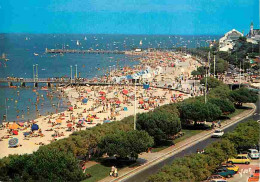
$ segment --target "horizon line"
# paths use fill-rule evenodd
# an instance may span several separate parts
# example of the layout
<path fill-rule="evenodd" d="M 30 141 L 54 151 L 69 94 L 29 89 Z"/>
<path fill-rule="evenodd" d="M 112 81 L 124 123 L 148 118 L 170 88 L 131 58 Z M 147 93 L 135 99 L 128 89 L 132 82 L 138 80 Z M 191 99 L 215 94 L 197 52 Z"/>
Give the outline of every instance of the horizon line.
<path fill-rule="evenodd" d="M 221 36 L 225 34 L 226 33 L 222 34 L 143 34 L 127 33 L 34 33 L 30 32 L 32 33 L 26 32 L 0 32 L 0 34 L 69 34 L 74 35 L 72 34 L 77 35 L 139 35 L 143 36 L 143 35 L 147 36 L 158 35 L 164 36 L 162 35 L 169 36 Z"/>

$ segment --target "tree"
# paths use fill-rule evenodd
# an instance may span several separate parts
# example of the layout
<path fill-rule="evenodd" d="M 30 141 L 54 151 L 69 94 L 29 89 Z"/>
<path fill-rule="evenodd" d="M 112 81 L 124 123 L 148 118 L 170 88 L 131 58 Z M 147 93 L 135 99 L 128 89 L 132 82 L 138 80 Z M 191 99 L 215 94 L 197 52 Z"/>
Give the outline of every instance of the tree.
<path fill-rule="evenodd" d="M 86 177 L 82 171 L 79 165 L 78 161 L 71 153 L 67 153 L 59 151 L 55 149 L 49 149 L 44 147 L 40 147 L 40 149 L 32 154 L 28 155 L 14 155 L 0 160 L 1 172 L 0 179 L 5 180 L 1 178 L 3 178 L 15 181 L 80 181 L 85 179 Z M 2 163 L 6 164 L 1 166 L 1 162 Z"/>
<path fill-rule="evenodd" d="M 147 131 L 150 136 L 154 137 L 155 144 L 157 145 L 164 141 L 168 140 L 170 136 L 174 135 L 180 131 L 181 127 L 180 119 L 177 115 L 170 112 L 160 110 L 156 110 L 156 111 L 149 113 L 143 113 L 138 115 L 137 118 L 137 129 Z"/>
<path fill-rule="evenodd" d="M 152 137 L 148 135 L 148 133 L 144 131 L 140 131 L 134 130 L 135 131 L 124 132 L 120 131 L 114 134 L 111 134 L 104 137 L 98 145 L 102 154 L 106 153 L 110 156 L 116 156 L 121 158 L 132 157 L 136 159 L 137 159 L 139 153 L 147 151 L 149 147 L 153 146 L 154 142 Z"/>
<path fill-rule="evenodd" d="M 211 98 L 210 97 L 209 102 L 218 106 L 222 112 L 223 114 L 227 114 L 235 112 L 235 108 L 233 103 L 226 99 Z"/>
<path fill-rule="evenodd" d="M 229 96 L 231 91 L 228 86 L 223 84 L 224 85 L 220 85 L 210 90 L 208 96 L 212 98 L 226 99 L 230 97 Z"/>
<path fill-rule="evenodd" d="M 225 73 L 223 72 L 227 71 L 228 67 L 228 62 L 221 58 L 216 58 L 215 69 L 216 74 L 221 73 Z M 214 73 L 214 67 L 213 65 L 214 63 L 212 59 L 211 66 L 212 64 L 211 69 L 211 73 Z"/>
<path fill-rule="evenodd" d="M 208 102 L 206 104 L 199 101 L 197 101 L 190 103 L 186 103 L 180 104 L 179 109 L 181 120 L 185 122 L 185 123 L 189 123 L 189 121 L 194 121 L 195 123 L 195 124 L 199 121 L 213 121 L 217 119 L 221 114 L 221 110 L 215 105 Z"/>
<path fill-rule="evenodd" d="M 222 82 L 217 79 L 212 77 L 208 77 L 207 80 L 207 84 L 208 88 L 215 88 L 219 86 L 223 85 L 223 82 Z M 204 79 L 201 79 L 200 83 L 205 85 L 205 82 L 206 78 L 202 78 Z"/>
<path fill-rule="evenodd" d="M 258 99 L 257 93 L 253 91 L 248 89 L 249 88 L 239 88 L 241 89 L 234 90 L 230 92 L 230 100 L 237 104 L 237 105 L 242 106 L 243 103 L 255 103 Z"/>
<path fill-rule="evenodd" d="M 245 151 L 248 149 L 252 148 L 253 146 L 257 146 L 260 139 L 260 134 L 259 136 L 260 131 L 260 127 L 258 123 L 255 121 L 247 121 L 249 122 L 239 124 L 235 129 L 233 132 L 225 134 L 224 138 L 229 140 L 233 143 L 234 143 L 235 148 L 239 151 Z"/>

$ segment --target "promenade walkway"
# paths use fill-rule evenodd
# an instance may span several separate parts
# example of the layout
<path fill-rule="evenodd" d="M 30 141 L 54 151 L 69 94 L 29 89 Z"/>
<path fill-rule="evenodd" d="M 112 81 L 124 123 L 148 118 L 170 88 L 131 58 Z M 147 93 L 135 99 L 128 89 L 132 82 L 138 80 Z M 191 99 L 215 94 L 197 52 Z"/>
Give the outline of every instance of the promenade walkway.
<path fill-rule="evenodd" d="M 127 167 L 122 169 L 117 173 L 119 173 L 119 177 L 118 178 L 114 178 L 109 176 L 101 180 L 100 181 L 100 182 L 104 182 L 121 181 L 125 180 L 129 177 L 134 175 L 139 172 L 148 168 L 164 160 L 165 159 L 170 157 L 194 145 L 199 142 L 204 140 L 210 137 L 214 130 L 210 130 L 208 131 L 204 131 L 178 143 L 174 146 L 171 146 L 161 151 L 154 153 L 143 153 L 139 155 L 139 159 L 137 161 L 137 165 L 134 167 Z M 246 104 L 246 106 L 251 107 L 254 109 L 247 110 L 226 121 L 222 122 L 222 126 L 221 129 L 225 129 L 234 124 L 251 115 L 255 112 L 256 108 L 257 107 L 253 104 Z"/>

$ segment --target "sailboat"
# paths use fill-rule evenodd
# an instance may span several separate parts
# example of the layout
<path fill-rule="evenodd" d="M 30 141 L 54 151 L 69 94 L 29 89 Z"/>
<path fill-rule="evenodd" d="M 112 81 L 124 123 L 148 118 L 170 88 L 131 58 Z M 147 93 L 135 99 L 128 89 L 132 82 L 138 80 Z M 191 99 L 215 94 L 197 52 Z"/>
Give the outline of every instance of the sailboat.
<path fill-rule="evenodd" d="M 139 44 L 142 45 L 142 41 L 141 39 Z"/>
<path fill-rule="evenodd" d="M 86 36 L 85 35 L 84 40 L 87 40 Z"/>
<path fill-rule="evenodd" d="M 77 41 L 76 43 L 78 47 L 80 44 L 78 40 Z"/>
<path fill-rule="evenodd" d="M 2 55 L 0 59 L 2 59 L 6 61 L 10 60 L 6 58 L 6 54 L 4 53 L 2 53 Z"/>
<path fill-rule="evenodd" d="M 26 37 L 25 40 L 28 41 L 28 37 Z"/>

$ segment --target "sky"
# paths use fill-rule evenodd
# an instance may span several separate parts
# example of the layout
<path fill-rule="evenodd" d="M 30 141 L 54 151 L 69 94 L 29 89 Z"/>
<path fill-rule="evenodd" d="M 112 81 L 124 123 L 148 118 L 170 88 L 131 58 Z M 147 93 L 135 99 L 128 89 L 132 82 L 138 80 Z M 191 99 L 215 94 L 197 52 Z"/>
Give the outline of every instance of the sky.
<path fill-rule="evenodd" d="M 249 31 L 250 23 L 253 21 L 256 28 L 259 28 L 259 0 L 0 0 L 0 33 L 71 33 L 94 34 L 156 34 L 179 35 L 222 35 L 233 28 L 246 33 Z"/>

